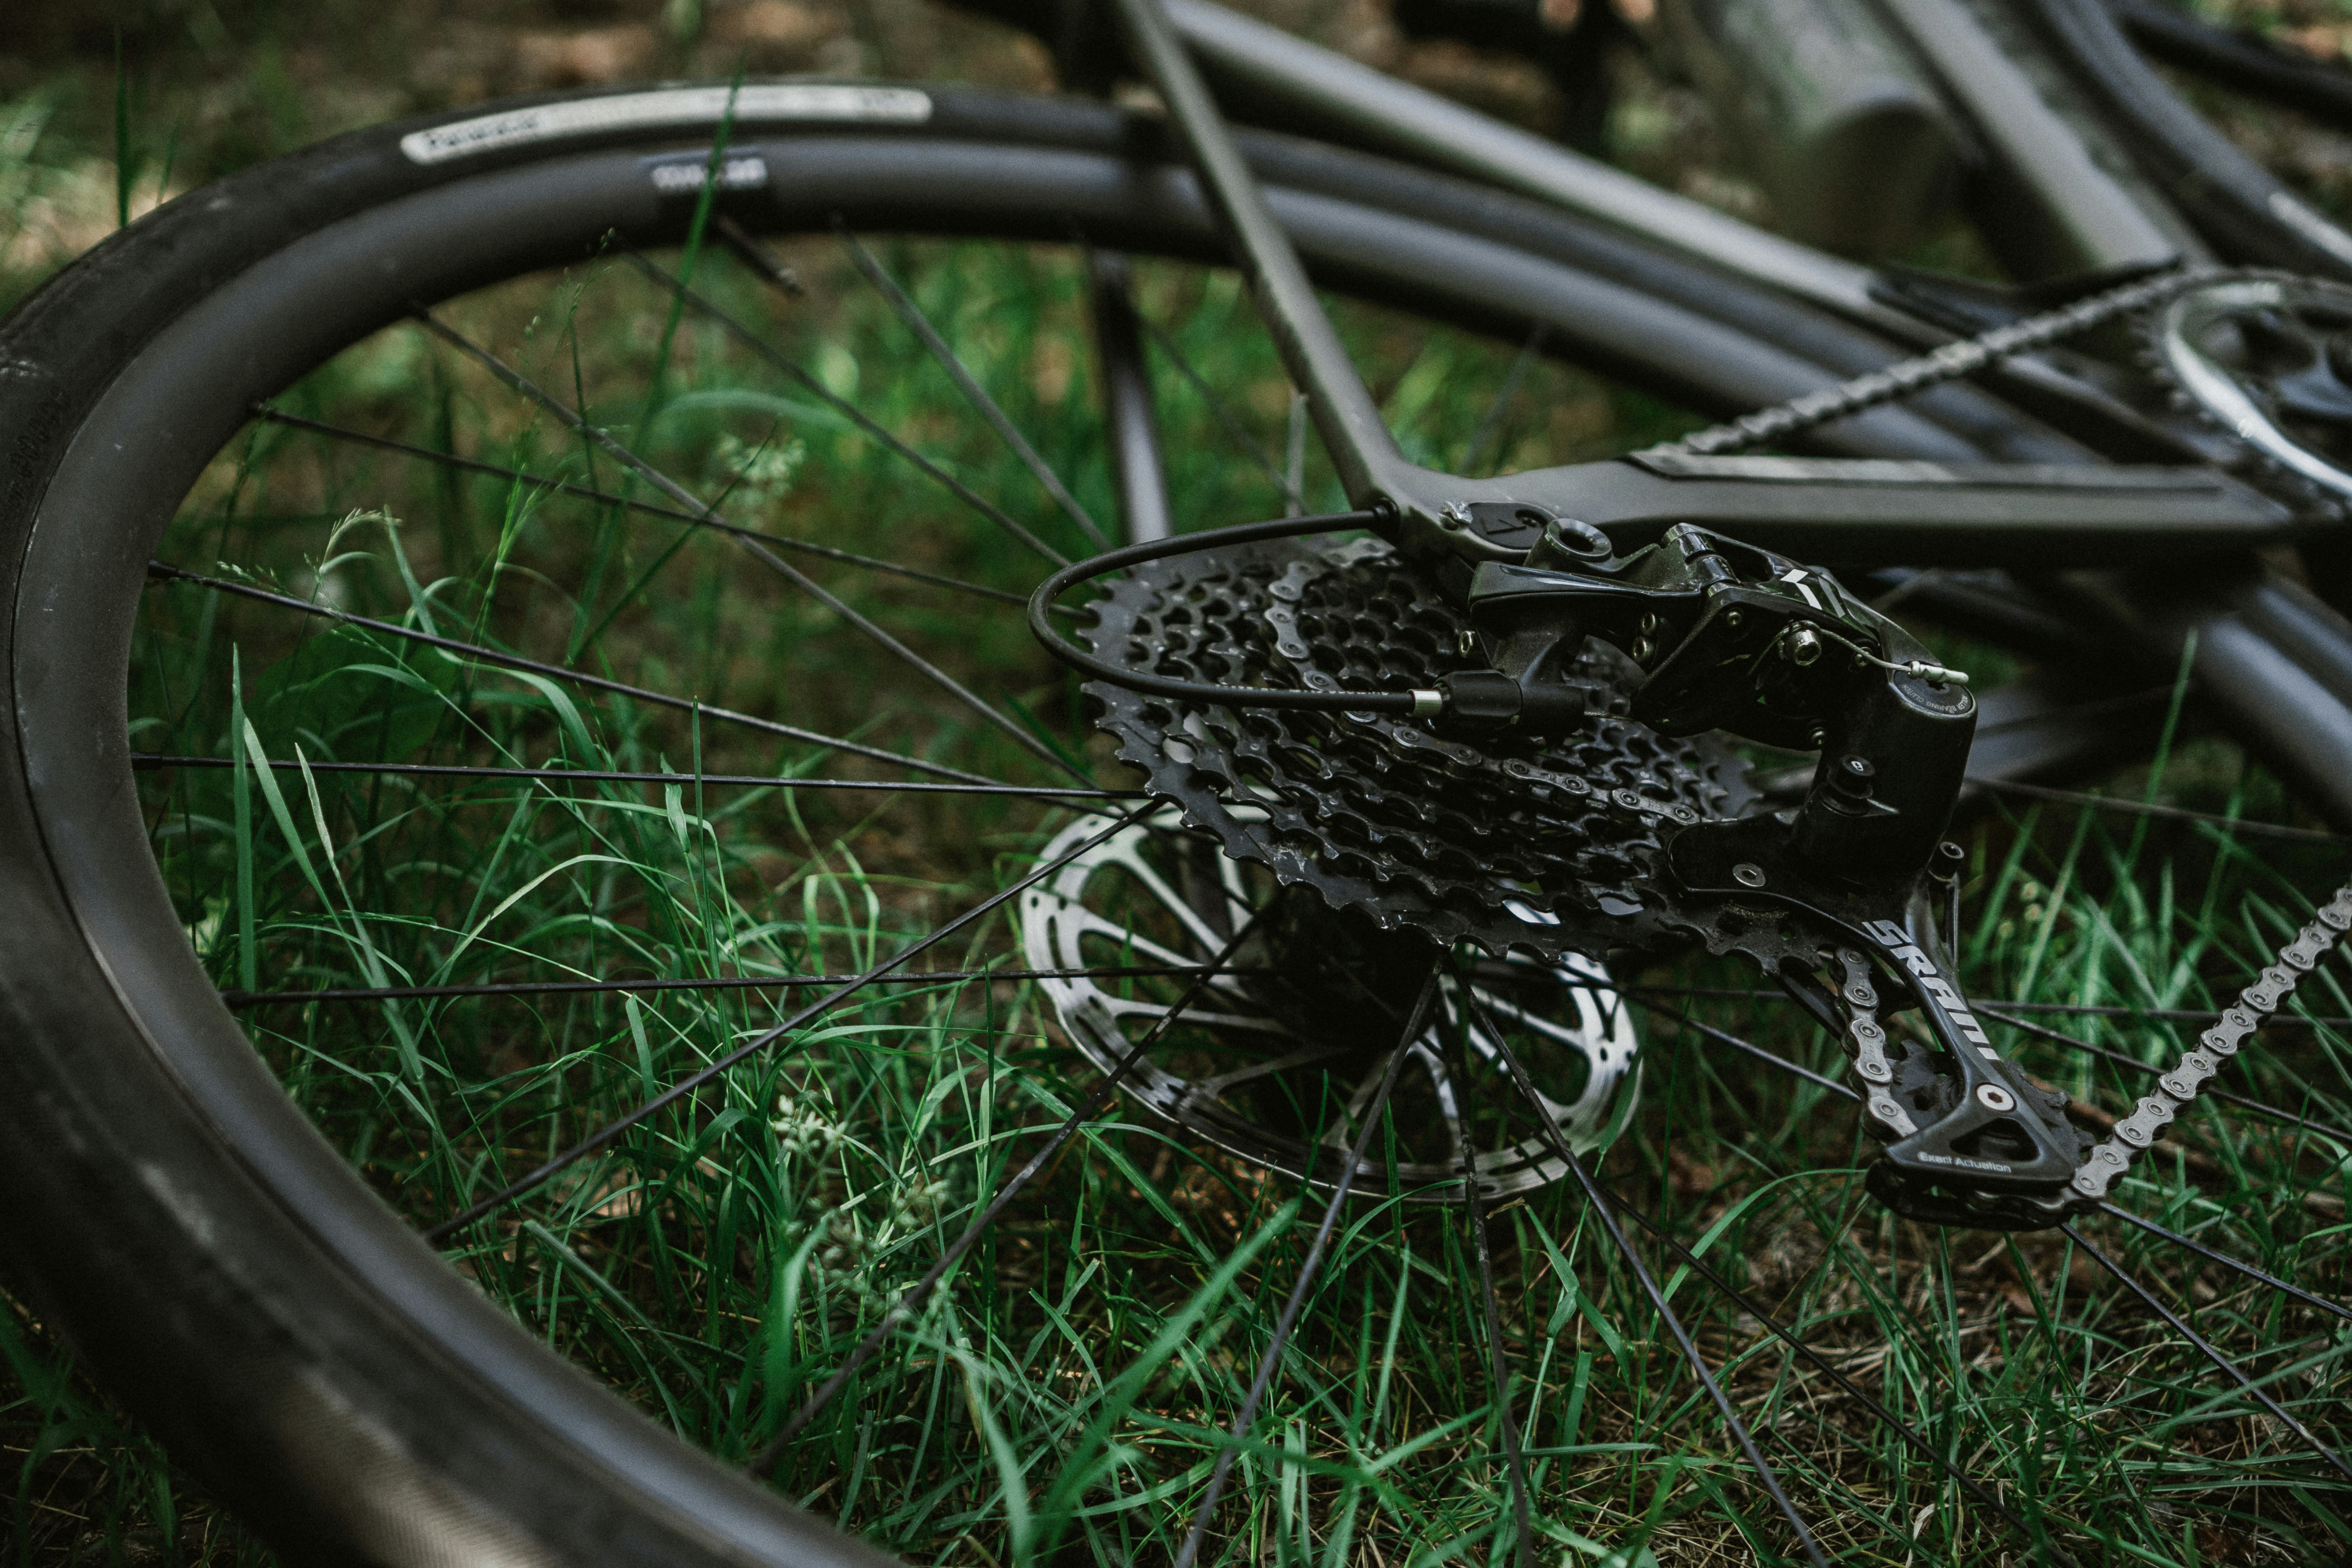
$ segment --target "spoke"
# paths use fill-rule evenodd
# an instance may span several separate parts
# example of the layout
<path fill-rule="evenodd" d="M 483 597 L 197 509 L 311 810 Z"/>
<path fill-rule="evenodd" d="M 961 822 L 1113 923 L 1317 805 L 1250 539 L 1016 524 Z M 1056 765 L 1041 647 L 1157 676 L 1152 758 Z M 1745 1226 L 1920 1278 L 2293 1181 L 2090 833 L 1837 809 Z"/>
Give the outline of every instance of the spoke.
<path fill-rule="evenodd" d="M 2005 1520 L 2017 1532 L 2071 1564 L 2074 1560 L 2049 1539 L 2046 1531 L 2038 1529 L 2011 1510 L 1998 1496 L 1968 1474 L 1916 1430 L 1890 1411 L 1761 1304 L 1736 1286 L 1696 1253 L 1670 1236 L 1656 1221 L 1612 1190 L 1609 1194 L 1620 1213 L 1634 1221 L 1681 1262 L 1707 1280 L 1710 1285 L 1832 1380 L 1921 1457 L 1935 1465 L 1978 1500 Z"/>
<path fill-rule="evenodd" d="M 1254 438 L 1213 387 L 1191 363 L 1165 330 L 1149 317 L 1138 317 L 1157 347 L 1203 399 L 1211 414 L 1236 447 L 1257 466 L 1286 497 L 1289 507 L 1303 514 L 1303 497 L 1260 443 Z"/>
<path fill-rule="evenodd" d="M 1010 796 L 1058 804 L 1077 800 L 1130 801 L 1150 798 L 1148 793 L 1071 786 L 944 784 L 816 778 L 782 774 L 689 773 L 559 768 L 503 767 L 485 765 L 273 760 L 258 764 L 283 771 L 463 778 L 502 778 L 550 782 L 650 784 L 719 787 L 748 787 L 877 793 Z M 135 752 L 131 755 L 134 771 L 181 768 L 220 769 L 237 765 L 231 758 Z"/>
<path fill-rule="evenodd" d="M 900 1324 L 919 1315 L 939 1285 L 1034 1176 L 1048 1166 L 1082 1125 L 1102 1110 L 1133 1066 L 1141 1061 L 1177 1021 L 1207 990 L 1255 928 L 1257 916 L 1255 912 L 1235 933 L 1198 972 L 1191 985 L 1067 1118 L 913 1287 L 899 1296 L 875 1327 L 776 1435 L 751 1459 L 747 1468 L 754 1477 L 765 1477 L 794 1438 L 877 1352 Z"/>
<path fill-rule="evenodd" d="M 2348 1479 L 2352 1479 L 2352 1467 L 2217 1348 L 2200 1335 L 2115 1260 L 2069 1224 L 2060 1229 L 2182 1337 Z"/>
<path fill-rule="evenodd" d="M 794 740 L 972 784 L 999 787 L 996 781 L 961 770 L 751 714 L 661 692 L 476 644 L 471 644 L 244 584 L 194 573 L 158 561 L 148 563 L 150 578 L 184 582 L 451 652 L 491 665 L 520 670 Z"/>
<path fill-rule="evenodd" d="M 1639 1254 L 1618 1224 L 1607 1194 L 1571 1148 L 1538 1110 L 1536 1120 L 1547 1131 L 1547 1141 L 1578 1182 L 1595 1217 L 1637 1279 L 1661 1321 L 1667 1327 L 1685 1360 L 1727 1425 L 1762 1487 L 1790 1526 L 1810 1561 L 1819 1568 L 1828 1568 L 1827 1561 L 1806 1523 L 1782 1489 L 1773 1470 Z M 1495 1041 L 1510 1077 L 1528 1103 L 1540 1109 L 1542 1100 L 1507 1037 L 1465 987 L 1468 1006 L 1478 1016 L 1484 1031 Z M 1801 1073 L 1805 1070 L 1728 1036 L 1726 1039 Z"/>
<path fill-rule="evenodd" d="M 635 267 L 722 329 L 739 343 L 858 426 L 860 431 L 941 486 L 1037 554 L 1057 566 L 1069 564 L 1069 559 L 938 464 L 914 449 L 707 297 L 632 247 L 621 252 Z"/>
<path fill-rule="evenodd" d="M 945 342 L 918 306 L 846 225 L 836 216 L 835 227 L 855 265 L 953 380 L 966 397 L 1055 501 L 1099 549 L 1110 549 L 1109 539 Z"/>
<path fill-rule="evenodd" d="M 1381 1124 L 1387 1101 L 1410 1047 L 1419 1039 L 1437 999 L 1439 966 L 1433 963 L 1396 1045 L 1392 1047 L 1375 1094 L 1363 1113 L 1358 1133 L 1313 1240 L 1230 1431 L 1233 1441 L 1221 1448 L 1205 1494 L 1193 1517 L 1172 1568 L 1193 1568 L 1237 1452 L 1272 1382 L 1288 1339 L 1316 1283 L 1330 1239 L 1376 1129 Z"/>
<path fill-rule="evenodd" d="M 812 988 L 845 984 L 860 977 L 853 973 L 802 975 L 769 975 L 459 984 L 387 987 L 223 991 L 220 1000 L 233 1009 L 274 1005 L 487 996 Z M 872 984 L 920 985 L 952 982 L 1065 979 L 1105 979 L 1188 976 L 1201 973 L 1199 964 L 1162 964 L 1078 969 L 974 969 L 931 971 L 876 978 Z M 1268 976 L 1282 973 L 1269 968 L 1223 970 L 1226 976 Z"/>
<path fill-rule="evenodd" d="M 1143 351 L 1128 258 L 1119 252 L 1087 250 L 1086 265 L 1100 384 L 1099 394 L 1118 483 L 1124 544 L 1136 544 L 1170 537 L 1174 532 L 1149 368 Z"/>
<path fill-rule="evenodd" d="M 1486 1332 L 1489 1345 L 1488 1373 L 1499 1415 L 1500 1433 L 1504 1443 L 1516 1531 L 1513 1560 L 1517 1568 L 1529 1568 L 1532 1550 L 1528 1485 L 1524 1447 L 1509 1389 L 1510 1367 L 1502 1335 L 1501 1310 L 1495 1280 L 1487 1224 L 1479 1190 L 1475 1156 L 1475 1132 L 1465 1115 L 1461 1147 L 1465 1198 L 1480 1279 Z M 1471 1079 L 1463 1038 L 1467 1033 L 1467 1003 L 1455 1020 L 1462 1026 L 1453 1041 L 1460 1094 L 1467 1094 Z M 1549 1123 L 1548 1109 L 1539 1103 L 1537 1120 Z M 1456 990 L 1466 994 L 1471 987 L 1457 975 Z"/>
<path fill-rule="evenodd" d="M 1103 829 L 877 965 L 846 982 L 782 1023 L 763 1032 L 585 1137 L 524 1176 L 424 1233 L 426 1241 L 436 1244 L 453 1233 L 531 1191 L 585 1156 L 609 1144 L 622 1133 L 718 1078 L 738 1063 L 799 1029 L 853 994 L 881 978 L 1104 843 L 1155 808 L 1148 803 L 1131 810 Z"/>
<path fill-rule="evenodd" d="M 1979 1004 L 1975 1011 L 2043 1040 L 2089 1054 L 2148 1077 L 2162 1077 L 2168 1069 L 2019 1017 L 2006 1016 L 1999 1006 Z M 2243 1110 L 2301 1130 L 2352 1143 L 2352 1132 L 2323 1123 L 2314 1123 L 2294 1113 L 2208 1086 L 2200 1090 L 2199 1098 L 2230 1104 Z"/>
<path fill-rule="evenodd" d="M 2120 1207 L 2111 1202 L 2101 1201 L 2099 1211 L 2125 1221 L 2256 1281 L 2342 1319 L 2352 1322 L 2352 1309 L 2321 1297 L 2268 1273 L 2255 1266 L 2228 1255 L 2140 1215 Z"/>
<path fill-rule="evenodd" d="M 1545 325 L 1538 322 L 1517 354 L 1500 388 L 1475 426 L 1459 471 L 1468 475 L 1478 471 L 1488 447 L 1499 430 L 1501 422 L 1540 351 L 1546 332 Z"/>
<path fill-rule="evenodd" d="M 2338 846 L 2352 845 L 2352 837 L 2327 831 L 2255 822 L 2191 809 L 1971 774 L 1966 783 L 1991 792 L 2080 805 L 2123 814 L 2211 825 L 2244 835 Z"/>
<path fill-rule="evenodd" d="M 1674 1009 L 1636 997 L 1634 1001 L 1647 1011 L 1670 1019 L 1717 1043 L 1731 1047 L 1788 1073 L 1797 1076 L 1843 1098 L 1860 1103 L 1864 1097 L 1848 1086 L 1713 1026 L 1691 1018 Z"/>
<path fill-rule="evenodd" d="M 558 492 L 579 499 L 713 529 L 790 551 L 836 561 L 969 595 L 1025 606 L 1027 596 L 832 547 L 719 521 L 714 522 L 692 511 L 638 498 L 619 495 L 565 479 L 457 455 L 299 416 L 263 404 L 256 406 L 257 417 L 355 445 L 364 445 L 444 466 Z"/>
<path fill-rule="evenodd" d="M 2133 1224 L 2252 1279 L 2352 1322 L 2352 1309 L 2326 1300 L 2243 1261 L 2219 1251 L 2147 1218 L 2104 1201 L 2099 1206 L 2103 1212 Z M 1861 1098 L 1846 1087 L 1824 1079 L 1796 1064 L 1706 1026 L 1695 1024 L 1691 1026 L 1784 1070 L 1804 1076 L 1853 1100 Z M 1668 1010 L 1650 1005 L 1650 1010 L 1680 1018 Z"/>
<path fill-rule="evenodd" d="M 415 318 L 436 336 L 476 361 L 521 395 L 591 441 L 646 481 L 696 514 L 698 520 L 733 537 L 754 557 L 825 606 L 1051 766 L 1083 779 L 1084 773 L 1013 719 L 1002 713 L 942 670 L 770 549 L 757 536 L 734 527 L 706 503 L 606 431 L 595 426 L 485 348 L 475 343 L 425 310 Z"/>
<path fill-rule="evenodd" d="M 793 268 L 780 259 L 730 216 L 719 212 L 713 216 L 713 226 L 723 242 L 737 258 L 763 279 L 793 299 L 804 298 L 807 290 Z"/>

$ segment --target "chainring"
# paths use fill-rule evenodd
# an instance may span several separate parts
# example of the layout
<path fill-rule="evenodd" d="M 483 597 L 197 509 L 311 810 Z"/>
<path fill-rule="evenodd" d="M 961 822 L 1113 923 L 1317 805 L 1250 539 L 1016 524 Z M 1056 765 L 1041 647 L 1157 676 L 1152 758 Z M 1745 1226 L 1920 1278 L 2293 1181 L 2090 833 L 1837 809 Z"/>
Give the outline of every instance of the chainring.
<path fill-rule="evenodd" d="M 1580 730 L 1549 738 L 1496 730 L 1469 743 L 1405 718 L 1184 704 L 1097 680 L 1086 687 L 1122 758 L 1148 774 L 1150 791 L 1180 807 L 1185 825 L 1214 834 L 1228 855 L 1267 867 L 1282 884 L 1313 889 L 1331 909 L 1358 911 L 1379 927 L 1552 962 L 1570 952 L 1599 960 L 1613 950 L 1661 948 L 1698 934 L 1717 952 L 1738 947 L 1770 966 L 1792 945 L 1810 953 L 1811 942 L 1790 936 L 1723 937 L 1719 910 L 1679 908 L 1662 870 L 1662 839 L 1682 825 L 1743 815 L 1759 802 L 1743 760 L 1717 737 L 1666 738 L 1626 717 L 1641 670 L 1610 646 L 1589 639 L 1565 674 L 1585 691 L 1587 718 Z M 1308 689 L 1425 690 L 1452 672 L 1486 668 L 1465 619 L 1412 564 L 1376 540 L 1322 548 L 1285 541 L 1171 557 L 1134 570 L 1108 585 L 1083 634 L 1097 655 L 1178 680 Z"/>
<path fill-rule="evenodd" d="M 2195 416 L 2220 433 L 2248 479 L 2303 513 L 2340 517 L 2352 495 L 2352 287 L 2280 272 L 2239 271 L 2218 275 L 2185 289 L 2143 318 L 2144 362 L 2182 411 Z"/>

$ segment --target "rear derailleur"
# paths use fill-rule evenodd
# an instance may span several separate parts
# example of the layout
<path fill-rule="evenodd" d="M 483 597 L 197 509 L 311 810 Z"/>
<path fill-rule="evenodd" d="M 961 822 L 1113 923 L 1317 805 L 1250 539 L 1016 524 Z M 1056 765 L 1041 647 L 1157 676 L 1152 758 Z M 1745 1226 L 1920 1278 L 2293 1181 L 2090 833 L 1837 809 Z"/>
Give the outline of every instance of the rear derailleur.
<path fill-rule="evenodd" d="M 1942 837 L 1964 777 L 1978 710 L 1962 674 L 1937 665 L 1901 627 L 1846 595 L 1832 575 L 1685 523 L 1623 556 L 1597 528 L 1551 518 L 1523 563 L 1444 566 L 1490 668 L 1447 677 L 1435 723 L 1459 732 L 1569 730 L 1583 719 L 1583 694 L 1563 674 L 1588 636 L 1622 649 L 1643 671 L 1629 716 L 1668 737 L 1717 730 L 1773 747 L 1818 751 L 1822 762 L 1803 803 L 1788 812 L 1681 826 L 1665 843 L 1664 890 L 1695 933 L 1774 926 L 1776 942 L 1734 942 L 1775 971 L 1776 980 L 1843 1040 L 1862 1089 L 1868 1131 L 1887 1145 L 1867 1177 L 1871 1192 L 1899 1214 L 1934 1223 L 2003 1229 L 2051 1226 L 2094 1201 L 2076 1179 L 2090 1142 L 2065 1119 L 2066 1096 L 2035 1085 L 1994 1049 L 1953 977 L 1934 916 L 1938 890 L 1955 910 L 1959 851 Z M 1916 1011 L 1916 1026 L 1898 1045 L 1881 1018 L 1883 994 L 1895 1012 Z"/>

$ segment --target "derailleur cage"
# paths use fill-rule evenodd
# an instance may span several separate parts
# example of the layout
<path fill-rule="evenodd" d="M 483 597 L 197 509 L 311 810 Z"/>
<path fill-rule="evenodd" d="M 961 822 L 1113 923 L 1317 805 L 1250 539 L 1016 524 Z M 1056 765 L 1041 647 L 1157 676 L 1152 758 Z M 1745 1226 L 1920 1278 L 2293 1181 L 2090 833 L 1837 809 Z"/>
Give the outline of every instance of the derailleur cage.
<path fill-rule="evenodd" d="M 1922 889 L 1841 885 L 1824 879 L 1795 847 L 1788 826 L 1773 816 L 1678 832 L 1667 847 L 1668 870 L 1689 893 L 1792 907 L 1838 944 L 1826 963 L 1837 976 L 1830 987 L 1802 973 L 1783 973 L 1782 984 L 1843 1037 L 1854 1076 L 1863 1081 L 1866 1130 L 1887 1145 L 1870 1176 L 1872 1193 L 1897 1213 L 1930 1223 L 2001 1229 L 2042 1228 L 2059 1223 L 2079 1204 L 2069 1187 L 2090 1142 L 2064 1116 L 2067 1096 L 2035 1084 L 1997 1052 L 1951 973 Z M 1927 1037 L 1895 1047 L 1880 1017 L 1881 986 L 1889 978 L 1908 995 L 1899 1006 L 1916 1006 Z"/>
<path fill-rule="evenodd" d="M 1941 961 L 1927 892 L 1964 774 L 1977 714 L 1964 675 L 1936 664 L 1901 627 L 1845 594 L 1832 575 L 1689 524 L 1671 526 L 1657 542 L 1621 556 L 1599 529 L 1548 517 L 1522 563 L 1481 562 L 1459 580 L 1479 647 L 1495 668 L 1449 677 L 1440 722 L 1468 731 L 1511 723 L 1539 731 L 1581 717 L 1559 671 L 1589 636 L 1615 644 L 1643 670 L 1630 715 L 1664 735 L 1717 731 L 1789 749 L 1818 749 L 1822 759 L 1807 798 L 1791 813 L 1685 825 L 1666 841 L 1666 872 L 1696 905 L 1778 903 L 1836 945 L 1834 1000 L 1813 983 L 1813 1008 L 1827 1022 L 1841 1016 L 1874 1133 L 1886 1143 L 1870 1189 L 1897 1213 L 1938 1223 L 2030 1229 L 2061 1221 L 2087 1142 L 2064 1117 L 2065 1096 L 2039 1088 L 1997 1053 Z M 1895 979 L 1917 1008 L 1927 1034 L 1893 1056 L 1876 1014 L 1876 973 Z"/>

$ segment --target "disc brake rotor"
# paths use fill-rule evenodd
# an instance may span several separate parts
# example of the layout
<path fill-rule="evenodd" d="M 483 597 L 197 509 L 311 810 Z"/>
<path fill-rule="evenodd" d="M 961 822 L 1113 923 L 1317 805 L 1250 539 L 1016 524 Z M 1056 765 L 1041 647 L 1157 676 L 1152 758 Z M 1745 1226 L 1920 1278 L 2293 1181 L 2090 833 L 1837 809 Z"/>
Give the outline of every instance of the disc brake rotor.
<path fill-rule="evenodd" d="M 1172 811 L 1127 828 L 1074 859 L 1022 901 L 1025 956 L 1032 967 L 1066 974 L 1043 983 L 1066 1033 L 1099 1070 L 1114 1071 L 1186 987 L 1182 974 L 1159 978 L 1118 971 L 1184 970 L 1226 944 L 1239 922 L 1265 910 L 1230 966 L 1122 1082 L 1131 1095 L 1172 1123 L 1244 1160 L 1322 1186 L 1336 1183 L 1406 1007 L 1376 992 L 1381 977 L 1403 973 L 1416 987 L 1436 951 L 1415 935 L 1418 963 L 1383 964 L 1381 952 L 1349 951 L 1349 928 L 1335 928 L 1326 909 L 1218 851 L 1216 838 L 1182 827 Z M 1530 1190 L 1566 1173 L 1529 1116 L 1481 1116 L 1465 1108 L 1524 1104 L 1506 1075 L 1489 1023 L 1509 1030 L 1515 1052 L 1539 1089 L 1540 1112 L 1578 1152 L 1597 1148 L 1630 1105 L 1637 1085 L 1636 1042 L 1629 1016 L 1599 963 L 1572 954 L 1550 965 L 1519 960 L 1441 981 L 1437 1016 L 1411 1046 L 1391 1101 L 1396 1161 L 1369 1156 L 1354 1181 L 1359 1191 L 1458 1202 L 1465 1146 L 1485 1198 Z M 1043 852 L 1051 860 L 1110 826 L 1092 816 L 1071 824 Z M 1352 933 L 1375 948 L 1399 940 L 1357 921 Z M 1458 1038 L 1471 1083 L 1458 1080 L 1453 1042 Z M 1463 1017 L 1465 984 L 1477 1006 Z"/>
<path fill-rule="evenodd" d="M 1565 1174 L 1540 1131 L 1507 1078 L 1489 1026 L 1504 1029 L 1542 1098 L 1541 1110 L 1574 1149 L 1596 1148 L 1635 1090 L 1635 1036 L 1603 965 L 1609 954 L 1707 934 L 1697 919 L 1671 906 L 1658 876 L 1663 837 L 1675 826 L 1738 813 L 1755 799 L 1739 757 L 1714 739 L 1668 740 L 1625 717 L 1640 670 L 1615 650 L 1593 641 L 1572 662 L 1589 718 L 1576 731 L 1542 739 L 1503 732 L 1470 744 L 1411 720 L 1178 704 L 1099 682 L 1087 687 L 1102 727 L 1173 809 L 1082 856 L 1024 900 L 1024 934 L 1032 965 L 1059 971 L 1192 966 L 1223 947 L 1243 919 L 1257 916 L 1249 942 L 1127 1087 L 1161 1117 L 1247 1161 L 1320 1184 L 1331 1183 L 1422 978 L 1445 948 L 1469 942 L 1492 956 L 1467 977 L 1443 976 L 1435 1022 L 1411 1045 L 1394 1099 L 1395 1188 L 1385 1156 L 1356 1173 L 1360 1187 L 1456 1200 L 1465 1146 L 1487 1195 L 1521 1192 Z M 1280 542 L 1154 562 L 1110 585 L 1085 634 L 1097 653 L 1181 679 L 1312 689 L 1418 689 L 1483 662 L 1465 621 L 1421 573 L 1377 542 L 1324 547 Z M 1047 981 L 1063 1028 L 1100 1068 L 1114 1069 L 1181 988 L 1139 989 L 1132 979 Z M 1050 857 L 1107 825 L 1090 818 L 1066 830 Z"/>

